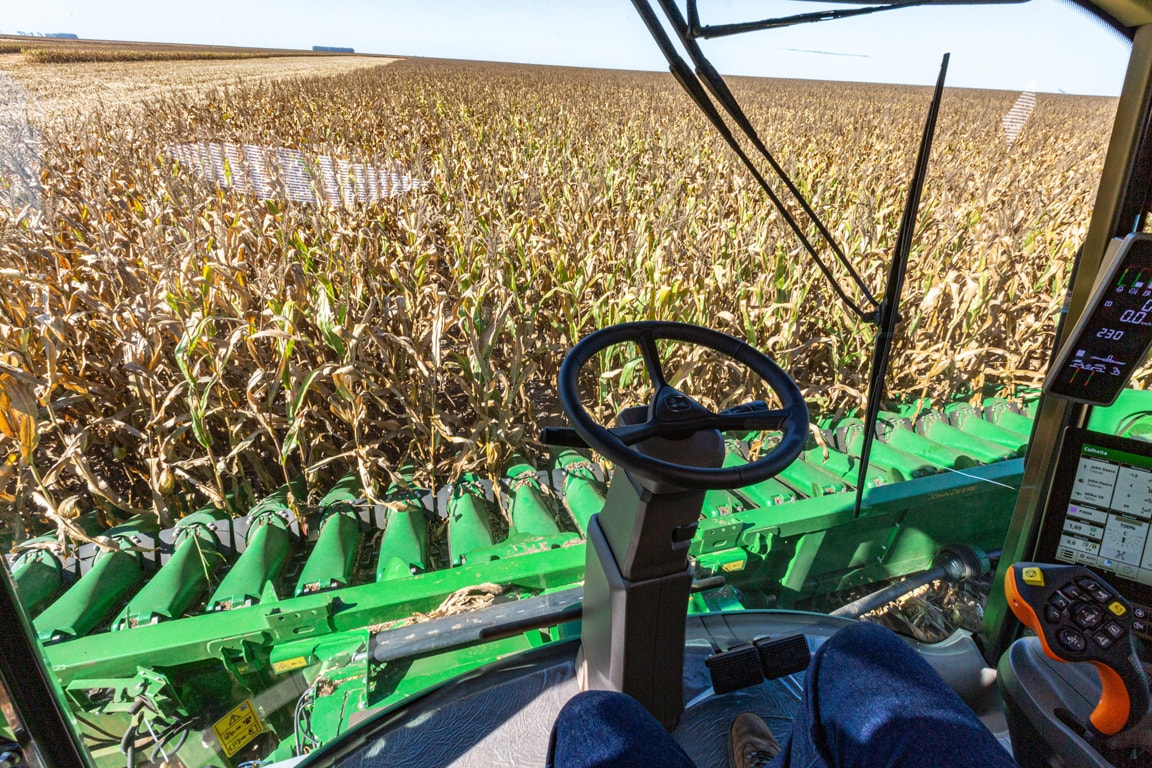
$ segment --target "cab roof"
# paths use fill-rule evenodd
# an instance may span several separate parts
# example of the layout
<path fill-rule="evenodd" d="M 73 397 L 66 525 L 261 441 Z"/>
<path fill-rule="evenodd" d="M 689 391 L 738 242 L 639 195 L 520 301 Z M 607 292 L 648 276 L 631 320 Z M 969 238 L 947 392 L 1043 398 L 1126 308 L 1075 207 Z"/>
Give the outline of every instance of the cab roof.
<path fill-rule="evenodd" d="M 1078 4 L 1103 16 L 1110 22 L 1123 27 L 1133 28 L 1152 22 L 1152 0 L 1073 0 Z"/>

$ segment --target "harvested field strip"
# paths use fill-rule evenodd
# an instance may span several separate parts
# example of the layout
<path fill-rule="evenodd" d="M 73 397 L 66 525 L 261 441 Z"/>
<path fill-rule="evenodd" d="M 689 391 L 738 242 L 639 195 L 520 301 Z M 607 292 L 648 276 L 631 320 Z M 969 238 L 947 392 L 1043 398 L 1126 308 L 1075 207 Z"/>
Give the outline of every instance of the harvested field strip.
<path fill-rule="evenodd" d="M 221 60 L 263 58 L 269 58 L 279 56 L 302 55 L 298 53 L 274 53 L 206 51 L 163 51 L 120 49 L 92 49 L 54 47 L 50 48 L 22 48 L 18 50 L 29 62 L 58 64 L 98 62 L 131 62 L 154 61 L 195 60 Z"/>
<path fill-rule="evenodd" d="M 29 63 L 23 56 L 0 56 L 0 85 L 20 86 L 26 93 L 29 115 L 35 123 L 72 123 L 104 119 L 107 113 L 131 106 L 138 114 L 132 117 L 117 116 L 134 122 L 149 120 L 147 110 L 141 110 L 139 105 L 179 93 L 189 98 L 202 98 L 218 87 L 233 87 L 263 81 L 335 75 L 390 64 L 394 59 L 363 56 L 310 56 L 303 53 L 299 56 L 228 60 L 182 60 L 155 62 L 102 62 L 79 64 L 41 65 Z"/>

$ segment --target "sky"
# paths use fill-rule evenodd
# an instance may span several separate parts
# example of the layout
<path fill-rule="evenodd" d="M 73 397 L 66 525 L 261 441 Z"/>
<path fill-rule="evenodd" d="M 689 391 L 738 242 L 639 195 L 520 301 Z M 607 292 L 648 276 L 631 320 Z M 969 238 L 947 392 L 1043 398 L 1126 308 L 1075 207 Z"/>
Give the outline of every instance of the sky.
<path fill-rule="evenodd" d="M 70 32 L 85 38 L 298 48 L 327 45 L 355 47 L 356 52 L 621 69 L 662 70 L 667 68 L 629 0 L 195 0 L 0 0 L 0 32 Z M 1023 4 L 918 8 L 702 42 L 705 51 L 723 74 L 921 84 L 934 83 L 943 52 L 951 52 L 949 86 L 1111 95 L 1119 93 L 1128 52 L 1128 41 L 1062 0 L 1033 0 Z M 821 3 L 780 0 L 699 0 L 702 23 L 716 23 L 794 14 L 829 7 Z"/>

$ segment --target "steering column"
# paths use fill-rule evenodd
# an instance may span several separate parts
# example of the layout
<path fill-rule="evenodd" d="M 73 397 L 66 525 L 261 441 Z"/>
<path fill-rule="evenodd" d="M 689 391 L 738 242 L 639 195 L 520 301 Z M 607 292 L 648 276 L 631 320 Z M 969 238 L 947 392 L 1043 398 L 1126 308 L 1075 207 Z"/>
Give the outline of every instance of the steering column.
<path fill-rule="evenodd" d="M 697 326 L 668 322 L 639 322 L 614 325 L 584 338 L 567 355 L 559 375 L 559 398 L 575 430 L 588 445 L 617 464 L 603 510 L 589 521 L 583 614 L 581 663 L 582 688 L 618 690 L 635 697 L 668 728 L 674 728 L 684 708 L 682 683 L 686 616 L 693 575 L 687 556 L 707 490 L 739 488 L 772 477 L 793 461 L 803 448 L 808 428 L 808 410 L 796 385 L 770 358 L 738 339 Z M 783 406 L 776 410 L 757 400 L 716 414 L 666 381 L 656 344 L 657 340 L 674 340 L 706 347 L 734 359 L 760 375 Z M 580 368 L 597 353 L 626 341 L 638 344 L 655 391 L 651 403 L 622 410 L 613 428 L 596 424 L 580 402 L 577 384 Z M 735 467 L 724 468 L 724 430 L 781 430 L 781 441 L 759 460 Z"/>

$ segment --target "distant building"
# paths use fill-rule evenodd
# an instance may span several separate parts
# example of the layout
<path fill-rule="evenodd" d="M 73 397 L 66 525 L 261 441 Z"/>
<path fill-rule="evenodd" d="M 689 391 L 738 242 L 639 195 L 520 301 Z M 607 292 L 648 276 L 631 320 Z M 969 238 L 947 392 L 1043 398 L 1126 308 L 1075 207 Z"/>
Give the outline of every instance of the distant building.
<path fill-rule="evenodd" d="M 343 53 L 348 54 L 356 53 L 352 47 L 324 46 L 316 45 L 311 48 L 315 52 Z"/>

